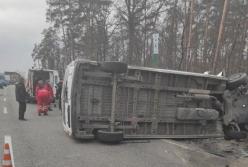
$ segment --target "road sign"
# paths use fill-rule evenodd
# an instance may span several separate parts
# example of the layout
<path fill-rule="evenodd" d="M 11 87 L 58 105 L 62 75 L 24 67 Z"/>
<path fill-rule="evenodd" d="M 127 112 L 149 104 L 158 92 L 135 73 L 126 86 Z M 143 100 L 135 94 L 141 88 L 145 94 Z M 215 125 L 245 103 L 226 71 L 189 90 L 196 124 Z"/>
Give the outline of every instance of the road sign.
<path fill-rule="evenodd" d="M 156 66 L 158 65 L 158 61 L 159 47 L 159 34 L 158 33 L 154 33 L 153 36 L 153 49 L 152 60 L 152 64 Z"/>
<path fill-rule="evenodd" d="M 158 33 L 154 33 L 153 36 L 153 54 L 159 54 L 159 34 Z"/>

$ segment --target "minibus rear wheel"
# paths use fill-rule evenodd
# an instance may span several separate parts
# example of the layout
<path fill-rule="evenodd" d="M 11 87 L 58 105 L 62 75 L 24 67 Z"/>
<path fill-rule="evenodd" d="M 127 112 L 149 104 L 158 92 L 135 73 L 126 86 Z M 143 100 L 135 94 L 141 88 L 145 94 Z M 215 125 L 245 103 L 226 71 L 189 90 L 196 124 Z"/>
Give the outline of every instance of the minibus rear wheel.
<path fill-rule="evenodd" d="M 246 73 L 236 73 L 238 74 L 234 74 L 229 77 L 227 83 L 227 88 L 230 90 L 232 90 L 238 87 L 243 84 L 246 84 L 248 80 L 247 75 Z"/>

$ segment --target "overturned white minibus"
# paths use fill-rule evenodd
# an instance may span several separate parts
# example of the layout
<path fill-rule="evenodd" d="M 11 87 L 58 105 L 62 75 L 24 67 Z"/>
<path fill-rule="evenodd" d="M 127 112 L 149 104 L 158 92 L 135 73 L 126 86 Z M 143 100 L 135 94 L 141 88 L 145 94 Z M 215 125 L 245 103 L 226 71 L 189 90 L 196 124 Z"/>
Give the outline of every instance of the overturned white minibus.
<path fill-rule="evenodd" d="M 105 142 L 118 142 L 124 139 L 168 138 L 204 138 L 219 137 L 223 135 L 223 129 L 229 136 L 236 135 L 244 137 L 244 133 L 240 134 L 241 131 L 238 122 L 234 117 L 234 112 L 244 113 L 246 95 L 237 97 L 238 106 L 233 106 L 228 97 L 236 92 L 235 90 L 241 85 L 245 85 L 247 81 L 247 74 L 239 74 L 234 76 L 231 80 L 223 77 L 212 75 L 187 72 L 141 67 L 128 66 L 120 62 L 105 62 L 99 63 L 94 61 L 84 60 L 76 60 L 69 64 L 65 74 L 62 92 L 62 113 L 64 130 L 72 137 L 84 139 L 91 139 L 96 138 Z M 246 123 L 248 120 L 247 116 L 240 122 Z M 225 97 L 224 94 L 229 94 Z"/>

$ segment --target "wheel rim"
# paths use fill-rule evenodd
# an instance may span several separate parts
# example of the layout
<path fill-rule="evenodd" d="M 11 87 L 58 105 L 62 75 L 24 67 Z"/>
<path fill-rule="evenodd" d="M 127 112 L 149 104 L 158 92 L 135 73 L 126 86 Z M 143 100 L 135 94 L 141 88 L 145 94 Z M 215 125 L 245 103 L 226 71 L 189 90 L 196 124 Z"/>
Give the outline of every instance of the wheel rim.
<path fill-rule="evenodd" d="M 238 125 L 236 124 L 231 124 L 230 126 L 231 130 L 240 132 L 240 129 Z"/>

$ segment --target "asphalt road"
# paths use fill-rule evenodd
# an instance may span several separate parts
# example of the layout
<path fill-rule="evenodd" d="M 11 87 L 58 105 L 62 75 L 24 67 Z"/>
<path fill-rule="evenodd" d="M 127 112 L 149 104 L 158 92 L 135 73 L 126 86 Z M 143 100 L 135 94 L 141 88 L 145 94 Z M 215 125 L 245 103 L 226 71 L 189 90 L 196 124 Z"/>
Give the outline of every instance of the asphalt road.
<path fill-rule="evenodd" d="M 100 143 L 96 141 L 77 141 L 68 137 L 64 132 L 62 127 L 60 111 L 55 108 L 54 111 L 49 112 L 49 116 L 38 116 L 35 105 L 29 104 L 25 116 L 29 120 L 25 121 L 18 121 L 18 105 L 15 101 L 14 90 L 14 86 L 10 86 L 2 90 L 0 88 L 0 144 L 3 144 L 4 135 L 10 135 L 12 139 L 13 150 L 16 167 L 100 167 L 188 167 L 192 166 L 197 167 L 214 166 L 223 167 L 230 163 L 227 159 L 207 153 L 198 148 L 193 145 L 187 145 L 180 142 L 169 140 L 135 141 L 124 142 L 117 145 L 108 145 Z M 0 149 L 0 155 L 2 158 L 2 149 Z"/>

